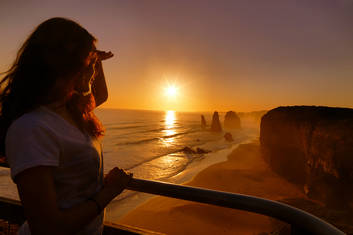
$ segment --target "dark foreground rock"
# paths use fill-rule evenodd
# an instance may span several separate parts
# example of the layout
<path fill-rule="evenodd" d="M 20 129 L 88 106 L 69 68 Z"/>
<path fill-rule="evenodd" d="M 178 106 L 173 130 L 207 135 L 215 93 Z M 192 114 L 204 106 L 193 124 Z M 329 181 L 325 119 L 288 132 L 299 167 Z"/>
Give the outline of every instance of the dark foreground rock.
<path fill-rule="evenodd" d="M 239 116 L 233 111 L 230 111 L 226 113 L 224 121 L 224 128 L 227 129 L 239 129 L 241 128 L 241 124 Z"/>
<path fill-rule="evenodd" d="M 211 125 L 211 129 L 209 130 L 216 132 L 221 132 L 222 130 L 221 124 L 219 119 L 219 115 L 218 112 L 214 112 Z"/>
<path fill-rule="evenodd" d="M 295 106 L 291 107 L 280 107 L 272 110 L 262 117 L 260 134 L 261 148 L 264 157 L 271 167 L 275 171 L 289 180 L 301 186 L 308 196 L 322 202 L 327 206 L 331 208 L 353 208 L 353 109 L 309 106 Z"/>

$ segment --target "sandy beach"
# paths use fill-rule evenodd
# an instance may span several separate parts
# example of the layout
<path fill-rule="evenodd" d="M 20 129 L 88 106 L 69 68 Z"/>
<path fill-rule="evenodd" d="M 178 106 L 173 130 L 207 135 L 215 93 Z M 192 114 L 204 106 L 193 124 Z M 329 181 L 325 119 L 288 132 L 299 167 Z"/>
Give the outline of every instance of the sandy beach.
<path fill-rule="evenodd" d="M 281 223 L 271 218 L 253 213 L 230 209 L 198 203 L 158 196 L 151 199 L 126 215 L 119 220 L 113 222 L 130 225 L 168 234 L 259 234 L 274 231 Z M 202 171 L 189 182 L 186 185 L 257 196 L 274 200 L 279 200 L 289 198 L 305 198 L 305 195 L 294 185 L 288 182 L 269 169 L 261 157 L 258 143 L 242 144 L 237 148 L 228 156 L 228 160 L 211 166 Z"/>

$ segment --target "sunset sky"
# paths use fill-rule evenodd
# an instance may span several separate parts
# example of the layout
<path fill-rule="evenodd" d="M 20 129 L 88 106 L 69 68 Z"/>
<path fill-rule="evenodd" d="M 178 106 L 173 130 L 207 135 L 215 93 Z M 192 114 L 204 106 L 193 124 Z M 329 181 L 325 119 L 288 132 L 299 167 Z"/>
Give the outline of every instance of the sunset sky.
<path fill-rule="evenodd" d="M 353 107 L 353 0 L 219 0 L 209 1 L 175 0 L 76 1 L 42 1 L 30 0 L 24 1 L 0 0 L 0 72 L 9 68 L 21 44 L 34 28 L 43 21 L 49 18 L 58 16 L 67 17 L 76 21 L 98 38 L 98 48 L 112 51 L 116 56 L 103 63 L 109 90 L 109 100 L 102 106 L 107 108 L 191 111 L 253 111 L 273 108 L 282 105 L 319 105 Z M 166 90 L 168 86 L 175 86 L 175 90 L 169 95 Z"/>

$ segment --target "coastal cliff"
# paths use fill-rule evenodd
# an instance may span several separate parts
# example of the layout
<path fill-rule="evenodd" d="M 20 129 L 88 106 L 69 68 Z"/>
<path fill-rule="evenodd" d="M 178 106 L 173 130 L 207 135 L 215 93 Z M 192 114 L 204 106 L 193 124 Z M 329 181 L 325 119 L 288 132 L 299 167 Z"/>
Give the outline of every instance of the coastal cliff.
<path fill-rule="evenodd" d="M 263 116 L 261 121 L 260 138 L 262 155 L 266 161 L 274 171 L 300 186 L 309 197 L 320 201 L 329 207 L 353 207 L 353 109 L 310 106 L 293 106 L 291 107 L 280 107 L 272 110 Z"/>

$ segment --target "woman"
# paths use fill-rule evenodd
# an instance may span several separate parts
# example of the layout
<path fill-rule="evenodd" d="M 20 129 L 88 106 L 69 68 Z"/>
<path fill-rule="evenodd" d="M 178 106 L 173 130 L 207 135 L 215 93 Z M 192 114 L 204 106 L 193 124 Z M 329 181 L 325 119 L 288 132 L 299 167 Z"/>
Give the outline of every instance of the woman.
<path fill-rule="evenodd" d="M 94 108 L 106 100 L 107 94 L 104 77 L 100 61 L 109 58 L 114 54 L 96 50 L 94 37 L 78 24 L 70 20 L 62 18 L 52 18 L 39 25 L 25 42 L 19 51 L 16 60 L 1 82 L 0 103 L 1 107 L 0 122 L 0 148 L 11 168 L 11 176 L 17 186 L 27 220 L 20 228 L 19 234 L 101 234 L 105 206 L 125 188 L 132 176 L 117 167 L 112 170 L 103 179 L 103 163 L 101 145 L 99 141 L 103 134 L 103 127 L 93 113 Z"/>

